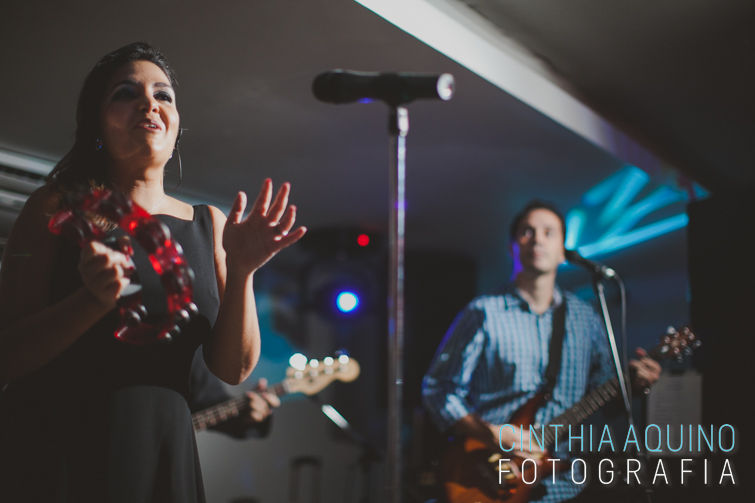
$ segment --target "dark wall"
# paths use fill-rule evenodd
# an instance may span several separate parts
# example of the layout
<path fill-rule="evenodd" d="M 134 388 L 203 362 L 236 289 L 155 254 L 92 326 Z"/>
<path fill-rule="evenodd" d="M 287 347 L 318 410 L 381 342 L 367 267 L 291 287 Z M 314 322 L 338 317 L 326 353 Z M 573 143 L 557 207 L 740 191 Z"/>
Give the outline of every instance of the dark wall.
<path fill-rule="evenodd" d="M 700 365 L 703 371 L 703 424 L 733 424 L 737 430 L 737 452 L 731 457 L 741 485 L 739 494 L 733 489 L 715 494 L 726 495 L 728 501 L 739 501 L 744 495 L 747 479 L 752 473 L 752 386 L 755 381 L 752 370 L 755 331 L 752 325 L 752 314 L 755 307 L 755 274 L 753 244 L 755 201 L 742 195 L 719 195 L 691 204 L 688 210 L 690 218 L 688 232 L 692 319 L 693 326 L 703 342 Z"/>

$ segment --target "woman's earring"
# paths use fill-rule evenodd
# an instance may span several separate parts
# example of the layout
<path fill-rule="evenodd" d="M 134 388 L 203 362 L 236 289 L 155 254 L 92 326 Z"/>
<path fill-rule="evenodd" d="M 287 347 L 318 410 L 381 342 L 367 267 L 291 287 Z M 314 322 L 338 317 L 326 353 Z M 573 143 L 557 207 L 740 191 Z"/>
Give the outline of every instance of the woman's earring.
<path fill-rule="evenodd" d="M 104 145 L 102 140 L 98 137 L 95 141 L 95 148 L 98 152 L 102 150 Z"/>
<path fill-rule="evenodd" d="M 182 182 L 182 165 L 180 151 L 176 145 L 176 147 L 175 151 L 178 155 L 178 159 L 179 177 L 178 186 L 180 186 Z"/>
<path fill-rule="evenodd" d="M 179 128 L 174 147 L 174 151 L 178 156 L 178 161 L 179 175 L 178 186 L 180 186 L 182 182 L 182 165 L 179 144 L 183 132 L 183 128 Z M 172 153 L 171 157 L 172 159 L 173 155 Z"/>

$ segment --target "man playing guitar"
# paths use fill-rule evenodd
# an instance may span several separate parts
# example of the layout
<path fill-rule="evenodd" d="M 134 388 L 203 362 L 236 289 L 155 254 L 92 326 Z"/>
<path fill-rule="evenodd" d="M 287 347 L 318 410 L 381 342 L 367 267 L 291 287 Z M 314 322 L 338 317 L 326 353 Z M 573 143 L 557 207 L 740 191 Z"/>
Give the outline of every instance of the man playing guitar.
<path fill-rule="evenodd" d="M 500 444 L 525 457 L 540 454 L 536 441 L 530 447 L 528 425 L 520 432 L 518 427 L 500 427 L 542 389 L 549 360 L 549 347 L 554 330 L 563 333 L 560 370 L 556 371 L 554 385 L 534 415 L 533 424 L 546 424 L 580 400 L 586 392 L 613 377 L 606 338 L 599 318 L 590 306 L 571 293 L 560 290 L 556 285 L 557 268 L 564 260 L 565 222 L 559 211 L 549 204 L 533 200 L 516 216 L 510 228 L 511 250 L 514 261 L 513 284 L 496 294 L 476 298 L 458 315 L 441 344 L 423 381 L 423 400 L 431 416 L 441 430 L 478 440 L 501 454 Z M 551 476 L 545 477 L 536 492 L 527 497 L 532 501 L 554 502 L 575 498 L 584 486 L 572 484 L 570 472 L 556 475 L 555 484 Z M 639 348 L 638 359 L 630 361 L 634 387 L 646 388 L 654 383 L 660 375 L 660 365 Z"/>
<path fill-rule="evenodd" d="M 264 378 L 259 380 L 254 390 L 247 391 L 244 395 L 247 400 L 242 414 L 234 415 L 211 428 L 236 439 L 244 439 L 252 437 L 265 438 L 270 432 L 273 409 L 280 407 L 280 400 L 278 396 L 267 389 L 267 382 Z M 202 410 L 231 399 L 232 395 L 227 392 L 222 382 L 209 371 L 202 357 L 201 346 L 195 353 L 192 363 L 190 377 L 188 403 L 192 413 Z"/>

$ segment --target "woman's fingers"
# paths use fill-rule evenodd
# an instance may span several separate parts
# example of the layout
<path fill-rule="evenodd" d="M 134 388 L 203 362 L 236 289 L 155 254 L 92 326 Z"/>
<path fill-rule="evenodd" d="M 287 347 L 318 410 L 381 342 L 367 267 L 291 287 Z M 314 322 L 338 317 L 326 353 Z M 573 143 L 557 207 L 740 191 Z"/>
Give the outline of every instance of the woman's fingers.
<path fill-rule="evenodd" d="M 278 251 L 294 243 L 303 237 L 307 231 L 307 227 L 301 226 L 295 230 L 281 237 L 277 240 L 276 247 Z"/>
<path fill-rule="evenodd" d="M 82 246 L 82 252 L 80 261 L 85 267 L 108 268 L 116 266 L 129 267 L 132 263 L 130 257 L 119 251 L 114 250 L 106 245 L 97 241 L 93 241 Z"/>
<path fill-rule="evenodd" d="M 79 269 L 84 286 L 99 300 L 105 304 L 113 305 L 129 282 L 127 271 L 133 268 L 133 264 L 129 256 L 119 251 L 114 250 L 103 243 L 95 241 L 83 245 L 79 265 Z"/>
<path fill-rule="evenodd" d="M 241 221 L 247 202 L 247 197 L 245 192 L 239 191 L 236 196 L 229 214 L 228 220 L 233 223 L 238 223 Z"/>
<path fill-rule="evenodd" d="M 270 178 L 266 178 L 263 182 L 261 189 L 252 207 L 251 212 L 263 216 L 267 215 L 272 195 L 272 181 Z"/>
<path fill-rule="evenodd" d="M 279 234 L 284 235 L 288 234 L 293 226 L 295 221 L 296 215 L 296 205 L 290 205 L 278 223 L 277 228 Z"/>
<path fill-rule="evenodd" d="M 286 209 L 288 202 L 288 198 L 290 191 L 290 184 L 286 182 L 281 186 L 272 203 L 267 214 L 268 220 L 271 225 L 278 225 L 278 224 Z"/>
<path fill-rule="evenodd" d="M 294 243 L 306 233 L 306 229 L 302 227 L 293 231 L 297 210 L 294 205 L 288 206 L 291 186 L 288 182 L 283 184 L 273 198 L 272 193 L 272 181 L 268 178 L 263 182 L 261 190 L 248 216 L 242 220 L 241 215 L 241 202 L 235 202 L 223 232 L 223 246 L 226 252 L 228 264 L 237 272 L 246 274 L 254 271 L 263 265 L 282 249 Z"/>

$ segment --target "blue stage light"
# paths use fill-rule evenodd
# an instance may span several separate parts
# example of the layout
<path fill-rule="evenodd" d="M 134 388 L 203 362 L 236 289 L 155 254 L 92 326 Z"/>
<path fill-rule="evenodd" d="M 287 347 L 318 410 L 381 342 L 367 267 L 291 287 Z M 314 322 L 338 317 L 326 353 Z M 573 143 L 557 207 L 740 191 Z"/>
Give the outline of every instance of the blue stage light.
<path fill-rule="evenodd" d="M 342 291 L 337 294 L 336 299 L 336 305 L 339 311 L 343 313 L 349 313 L 353 312 L 358 308 L 360 301 L 359 296 L 355 293 L 351 291 Z"/>

